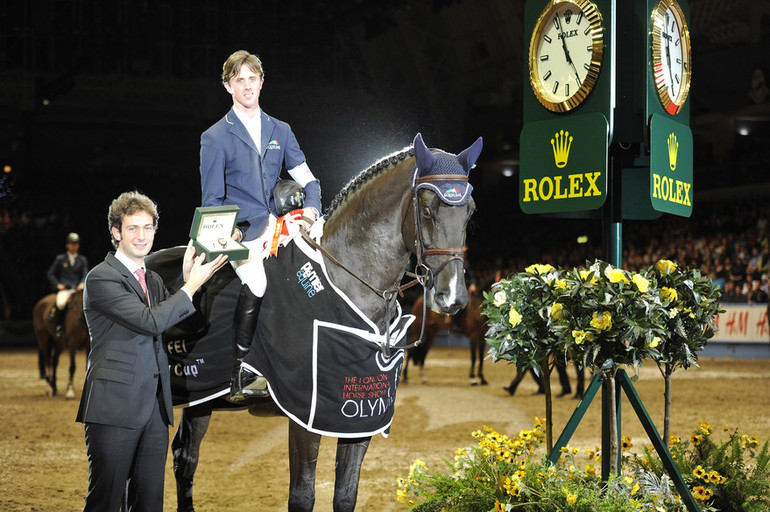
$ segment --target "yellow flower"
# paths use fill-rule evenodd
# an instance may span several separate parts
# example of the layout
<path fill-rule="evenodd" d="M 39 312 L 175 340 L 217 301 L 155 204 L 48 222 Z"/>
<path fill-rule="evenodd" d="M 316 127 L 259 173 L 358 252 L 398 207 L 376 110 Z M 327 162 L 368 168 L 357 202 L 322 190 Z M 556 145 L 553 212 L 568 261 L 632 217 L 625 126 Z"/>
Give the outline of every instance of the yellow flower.
<path fill-rule="evenodd" d="M 649 342 L 648 347 L 651 348 L 656 348 L 659 344 L 661 340 L 660 337 L 656 336 L 654 336 L 652 340 Z"/>
<path fill-rule="evenodd" d="M 571 333 L 577 345 L 584 343 L 583 342 L 587 337 L 589 333 L 585 331 L 581 330 L 573 330 L 572 333 Z"/>
<path fill-rule="evenodd" d="M 582 280 L 584 281 L 588 280 L 589 275 L 591 275 L 593 271 L 587 270 L 580 270 L 579 273 Z M 598 280 L 594 274 L 591 278 L 590 282 L 593 284 L 597 283 Z"/>
<path fill-rule="evenodd" d="M 551 316 L 555 319 L 559 320 L 558 319 L 562 318 L 563 310 L 563 304 L 557 302 L 553 304 L 551 311 Z"/>
<path fill-rule="evenodd" d="M 717 484 L 721 483 L 723 477 L 716 471 L 713 470 L 708 473 L 704 479 L 704 480 L 709 482 L 710 483 Z"/>
<path fill-rule="evenodd" d="M 596 474 L 596 469 L 595 465 L 591 464 L 587 464 L 585 470 L 586 474 L 591 476 L 595 476 Z"/>
<path fill-rule="evenodd" d="M 505 303 L 507 299 L 506 292 L 503 290 L 498 290 L 494 295 L 493 305 L 497 307 L 499 307 Z"/>
<path fill-rule="evenodd" d="M 672 447 L 682 443 L 681 438 L 673 434 L 671 434 L 669 443 L 671 447 Z"/>
<path fill-rule="evenodd" d="M 690 440 L 691 442 L 694 446 L 698 446 L 703 440 L 703 436 L 696 434 L 692 434 Z"/>
<path fill-rule="evenodd" d="M 705 422 L 699 422 L 699 429 L 703 434 L 707 436 L 713 433 L 713 429 L 710 425 L 709 423 L 704 421 Z"/>
<path fill-rule="evenodd" d="M 534 274 L 545 275 L 549 273 L 550 271 L 555 270 L 553 266 L 549 264 L 532 264 L 524 270 L 528 273 Z"/>
<path fill-rule="evenodd" d="M 505 505 L 503 504 L 498 500 L 496 500 L 495 503 L 495 512 L 504 512 L 505 510 Z"/>
<path fill-rule="evenodd" d="M 626 277 L 625 273 L 622 269 L 614 268 L 608 266 L 605 271 L 605 275 L 611 283 L 618 283 L 622 282 L 628 285 L 629 281 Z"/>
<path fill-rule="evenodd" d="M 567 489 L 563 489 L 566 495 L 566 499 L 567 503 L 569 506 L 573 506 L 576 504 L 577 500 L 577 495 L 568 491 Z"/>
<path fill-rule="evenodd" d="M 662 298 L 667 300 L 672 303 L 678 301 L 678 294 L 676 289 L 667 287 L 662 287 L 660 293 Z"/>
<path fill-rule="evenodd" d="M 692 489 L 693 493 L 693 496 L 696 500 L 705 501 L 709 500 L 713 495 L 713 492 L 709 489 L 705 488 L 702 486 L 697 486 Z"/>
<path fill-rule="evenodd" d="M 520 322 L 521 324 L 522 317 L 516 310 L 512 308 L 509 313 L 509 323 L 512 327 L 516 327 Z"/>
<path fill-rule="evenodd" d="M 554 283 L 554 287 L 561 290 L 565 290 L 567 288 L 567 284 L 566 280 L 562 279 L 557 279 Z"/>
<path fill-rule="evenodd" d="M 636 285 L 640 292 L 646 293 L 649 288 L 649 281 L 645 278 L 639 274 L 635 273 L 632 278 L 633 283 Z"/>
<path fill-rule="evenodd" d="M 621 444 L 622 450 L 628 450 L 633 447 L 630 436 L 623 436 Z"/>
<path fill-rule="evenodd" d="M 677 268 L 676 264 L 669 260 L 660 260 L 655 264 L 655 268 L 660 274 L 667 275 L 673 272 Z"/>
<path fill-rule="evenodd" d="M 590 322 L 590 326 L 593 327 L 599 331 L 603 331 L 608 329 L 612 327 L 612 317 L 610 312 L 606 311 L 602 312 L 600 317 L 598 316 L 598 312 L 595 311 Z"/>
<path fill-rule="evenodd" d="M 693 470 L 693 475 L 698 478 L 702 478 L 706 475 L 706 471 L 701 467 L 703 466 L 699 465 Z"/>

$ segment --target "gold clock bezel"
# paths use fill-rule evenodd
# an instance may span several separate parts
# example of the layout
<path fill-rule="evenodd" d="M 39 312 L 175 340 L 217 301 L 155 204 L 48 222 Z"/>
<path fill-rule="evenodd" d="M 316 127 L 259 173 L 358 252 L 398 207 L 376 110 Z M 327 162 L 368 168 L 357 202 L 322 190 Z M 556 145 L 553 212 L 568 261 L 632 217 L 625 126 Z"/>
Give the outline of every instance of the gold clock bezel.
<path fill-rule="evenodd" d="M 581 105 L 596 85 L 601 70 L 604 44 L 601 12 L 591 0 L 550 0 L 536 21 L 529 45 L 529 73 L 530 83 L 536 98 L 547 109 L 556 113 L 564 113 L 569 112 Z M 592 34 L 592 51 L 591 62 L 585 79 L 578 90 L 569 98 L 560 102 L 554 102 L 549 99 L 547 89 L 540 80 L 538 71 L 539 61 L 537 55 L 537 45 L 541 38 L 546 24 L 553 10 L 565 3 L 573 4 L 583 12 L 584 18 L 588 21 Z"/>
<path fill-rule="evenodd" d="M 692 63 L 690 35 L 684 13 L 676 0 L 660 0 L 651 13 L 651 47 L 652 73 L 658 98 L 666 112 L 672 115 L 679 113 L 687 100 L 691 83 Z M 663 61 L 662 56 L 663 48 L 661 44 L 661 34 L 665 13 L 671 7 L 680 31 L 680 38 L 682 45 L 683 64 L 682 69 L 682 84 L 676 98 L 670 97 L 668 90 L 663 79 Z"/>

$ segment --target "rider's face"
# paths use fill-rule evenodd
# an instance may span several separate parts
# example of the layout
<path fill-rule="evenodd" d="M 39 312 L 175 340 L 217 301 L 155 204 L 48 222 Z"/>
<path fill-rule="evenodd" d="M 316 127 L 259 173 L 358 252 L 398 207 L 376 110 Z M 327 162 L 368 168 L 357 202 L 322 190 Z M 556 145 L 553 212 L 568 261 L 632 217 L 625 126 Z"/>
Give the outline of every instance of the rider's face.
<path fill-rule="evenodd" d="M 251 111 L 259 108 L 258 102 L 261 89 L 264 80 L 261 75 L 254 72 L 245 64 L 243 64 L 238 75 L 232 78 L 224 85 L 226 89 L 232 96 L 235 107 L 243 111 Z"/>

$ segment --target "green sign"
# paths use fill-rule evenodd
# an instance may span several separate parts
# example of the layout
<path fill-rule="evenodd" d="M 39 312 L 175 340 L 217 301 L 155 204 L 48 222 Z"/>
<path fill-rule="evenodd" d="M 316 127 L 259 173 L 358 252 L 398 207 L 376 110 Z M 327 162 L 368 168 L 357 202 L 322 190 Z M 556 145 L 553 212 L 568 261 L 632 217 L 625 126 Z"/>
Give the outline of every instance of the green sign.
<path fill-rule="evenodd" d="M 602 113 L 593 113 L 584 115 L 571 115 L 551 120 L 526 123 L 523 129 L 520 140 L 520 167 L 519 204 L 524 213 L 546 213 L 591 210 L 599 208 L 604 204 L 607 194 L 607 168 L 608 122 Z"/>
<path fill-rule="evenodd" d="M 650 196 L 652 207 L 658 211 L 688 217 L 692 215 L 693 187 L 693 140 L 690 128 L 663 115 L 653 114 L 650 124 Z"/>

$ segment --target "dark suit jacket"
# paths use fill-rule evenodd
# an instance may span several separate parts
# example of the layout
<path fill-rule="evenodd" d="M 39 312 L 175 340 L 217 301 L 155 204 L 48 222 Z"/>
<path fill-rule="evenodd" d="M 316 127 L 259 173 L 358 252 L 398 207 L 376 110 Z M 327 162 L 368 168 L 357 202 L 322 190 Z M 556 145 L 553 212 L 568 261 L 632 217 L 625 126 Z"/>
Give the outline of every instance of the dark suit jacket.
<path fill-rule="evenodd" d="M 261 234 L 267 224 L 270 211 L 277 216 L 273 195 L 273 189 L 284 165 L 290 170 L 305 162 L 305 157 L 289 125 L 260 111 L 261 119 L 261 156 L 246 128 L 231 109 L 225 116 L 203 133 L 201 137 L 200 166 L 202 197 L 202 206 L 236 205 L 240 208 L 238 224 L 244 234 L 244 240 L 253 240 Z M 305 206 L 321 211 L 321 196 L 320 185 L 316 179 L 305 186 Z"/>
<path fill-rule="evenodd" d="M 151 306 L 147 306 L 144 294 L 136 278 L 111 252 L 105 260 L 90 271 L 86 278 L 84 293 L 84 311 L 91 339 L 91 348 L 77 421 L 133 428 L 141 428 L 150 416 L 157 396 L 159 381 L 167 417 L 173 425 L 173 416 L 168 359 L 161 345 L 161 334 L 168 328 L 194 313 L 194 307 L 186 293 L 181 290 L 170 296 L 158 274 L 148 270 L 146 277 Z"/>
<path fill-rule="evenodd" d="M 56 290 L 59 284 L 63 284 L 70 289 L 75 289 L 79 284 L 84 282 L 86 276 L 88 271 L 88 263 L 86 257 L 80 254 L 76 255 L 74 264 L 70 265 L 68 254 L 66 252 L 57 256 L 47 272 L 47 277 L 53 289 Z"/>

